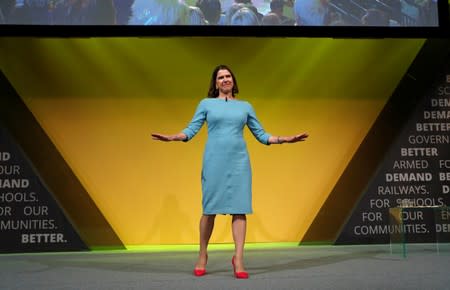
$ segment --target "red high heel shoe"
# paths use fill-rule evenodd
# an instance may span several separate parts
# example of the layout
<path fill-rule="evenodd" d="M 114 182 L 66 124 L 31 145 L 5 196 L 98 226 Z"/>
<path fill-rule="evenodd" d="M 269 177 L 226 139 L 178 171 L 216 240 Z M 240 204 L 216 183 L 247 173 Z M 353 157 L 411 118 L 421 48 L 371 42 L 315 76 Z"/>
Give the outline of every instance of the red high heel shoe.
<path fill-rule="evenodd" d="M 200 277 L 198 276 L 204 276 L 206 273 L 206 269 L 194 269 L 193 274 L 194 272 L 194 276 Z"/>
<path fill-rule="evenodd" d="M 235 256 L 233 256 L 232 259 L 232 263 L 234 275 L 237 279 L 248 279 L 249 277 L 249 276 L 248 272 L 243 271 L 241 272 L 236 272 L 235 261 Z"/>
<path fill-rule="evenodd" d="M 193 274 L 198 277 L 203 276 L 206 274 L 206 269 L 200 269 L 194 268 Z M 208 256 L 208 255 L 206 255 L 206 262 L 207 264 Z"/>

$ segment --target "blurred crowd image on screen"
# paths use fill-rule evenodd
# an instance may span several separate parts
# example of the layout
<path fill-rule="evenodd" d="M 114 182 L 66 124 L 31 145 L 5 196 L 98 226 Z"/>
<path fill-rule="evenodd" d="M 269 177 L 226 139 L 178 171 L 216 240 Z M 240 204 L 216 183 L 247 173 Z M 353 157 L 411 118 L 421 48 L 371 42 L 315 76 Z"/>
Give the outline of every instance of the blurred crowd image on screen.
<path fill-rule="evenodd" d="M 231 25 L 320 26 L 438 26 L 438 9 L 437 0 L 269 0 L 135 0 L 0 0 L 0 24 L 77 25 Z"/>
<path fill-rule="evenodd" d="M 54 25 L 113 25 L 120 24 L 127 25 L 132 14 L 131 7 L 134 0 L 24 0 L 20 1 L 0 0 L 0 14 L 3 15 L 3 23 L 8 24 Z"/>

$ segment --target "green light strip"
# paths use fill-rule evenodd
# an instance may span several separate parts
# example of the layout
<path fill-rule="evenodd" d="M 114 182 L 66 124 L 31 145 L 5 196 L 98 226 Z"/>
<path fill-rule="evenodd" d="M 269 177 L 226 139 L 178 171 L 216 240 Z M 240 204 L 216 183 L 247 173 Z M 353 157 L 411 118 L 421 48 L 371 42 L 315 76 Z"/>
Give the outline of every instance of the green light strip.
<path fill-rule="evenodd" d="M 0 256 L 21 256 L 28 255 L 26 256 L 45 255 L 72 255 L 109 254 L 145 252 L 149 253 L 154 252 L 154 253 L 161 252 L 194 252 L 198 251 L 198 245 L 127 245 L 125 249 L 118 247 L 91 247 L 89 251 L 52 252 L 24 253 L 2 253 Z M 298 248 L 299 246 L 297 242 L 284 242 L 280 243 L 245 243 L 245 250 L 250 250 L 292 248 Z M 211 244 L 207 247 L 209 251 L 219 251 L 228 250 L 232 251 L 234 248 L 234 244 Z"/>
<path fill-rule="evenodd" d="M 150 252 L 183 251 L 198 251 L 199 245 L 135 245 L 126 245 L 127 251 L 138 252 Z M 287 242 L 283 243 L 245 243 L 245 250 L 265 249 L 280 248 L 287 248 L 298 247 L 298 243 L 294 242 Z M 210 251 L 233 250 L 234 248 L 234 244 L 211 244 L 207 247 Z"/>

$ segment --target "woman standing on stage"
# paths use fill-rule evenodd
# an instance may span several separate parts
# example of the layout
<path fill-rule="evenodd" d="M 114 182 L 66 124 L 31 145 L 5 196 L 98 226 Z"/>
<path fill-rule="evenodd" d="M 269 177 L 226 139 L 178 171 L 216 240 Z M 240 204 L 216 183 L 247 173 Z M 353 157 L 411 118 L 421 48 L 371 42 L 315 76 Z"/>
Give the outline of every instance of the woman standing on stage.
<path fill-rule="evenodd" d="M 153 139 L 163 141 L 187 141 L 194 137 L 206 120 L 208 127 L 208 138 L 203 157 L 203 165 L 201 178 L 202 184 L 202 198 L 203 214 L 200 220 L 200 247 L 198 260 L 194 269 L 194 275 L 199 276 L 206 274 L 207 254 L 207 248 L 213 229 L 216 214 L 232 214 L 232 231 L 235 247 L 235 253 L 232 259 L 233 270 L 236 278 L 248 279 L 248 274 L 245 270 L 243 259 L 246 230 L 246 214 L 252 213 L 251 169 L 246 144 L 243 138 L 243 129 L 246 124 L 257 140 L 265 145 L 300 142 L 306 139 L 309 135 L 305 133 L 293 136 L 272 136 L 264 131 L 250 103 L 237 99 L 238 88 L 236 79 L 230 69 L 224 65 L 218 65 L 213 72 L 208 93 L 208 98 L 203 99 L 199 104 L 192 120 L 182 132 L 175 135 L 152 134 Z"/>

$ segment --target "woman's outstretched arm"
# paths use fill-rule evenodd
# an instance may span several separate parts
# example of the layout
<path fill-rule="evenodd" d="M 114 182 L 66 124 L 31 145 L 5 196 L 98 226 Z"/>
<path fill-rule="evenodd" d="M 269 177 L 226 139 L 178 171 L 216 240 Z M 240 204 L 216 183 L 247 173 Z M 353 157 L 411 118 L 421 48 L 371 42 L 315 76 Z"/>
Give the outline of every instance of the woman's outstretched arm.
<path fill-rule="evenodd" d="M 294 143 L 298 142 L 305 141 L 308 136 L 309 136 L 308 133 L 302 133 L 297 135 L 291 136 L 273 136 L 269 137 L 268 142 L 270 144 L 275 144 L 290 143 Z"/>
<path fill-rule="evenodd" d="M 203 99 L 197 107 L 196 111 L 193 118 L 186 128 L 181 132 L 177 134 L 172 135 L 168 135 L 156 133 L 151 134 L 153 140 L 168 142 L 173 141 L 181 141 L 186 142 L 193 138 L 201 128 L 206 120 L 206 112 L 205 103 Z"/>
<path fill-rule="evenodd" d="M 183 133 L 179 133 L 174 135 L 167 135 L 156 133 L 152 133 L 151 135 L 153 140 L 164 141 L 164 142 L 177 141 L 186 141 L 187 139 L 187 135 Z"/>

